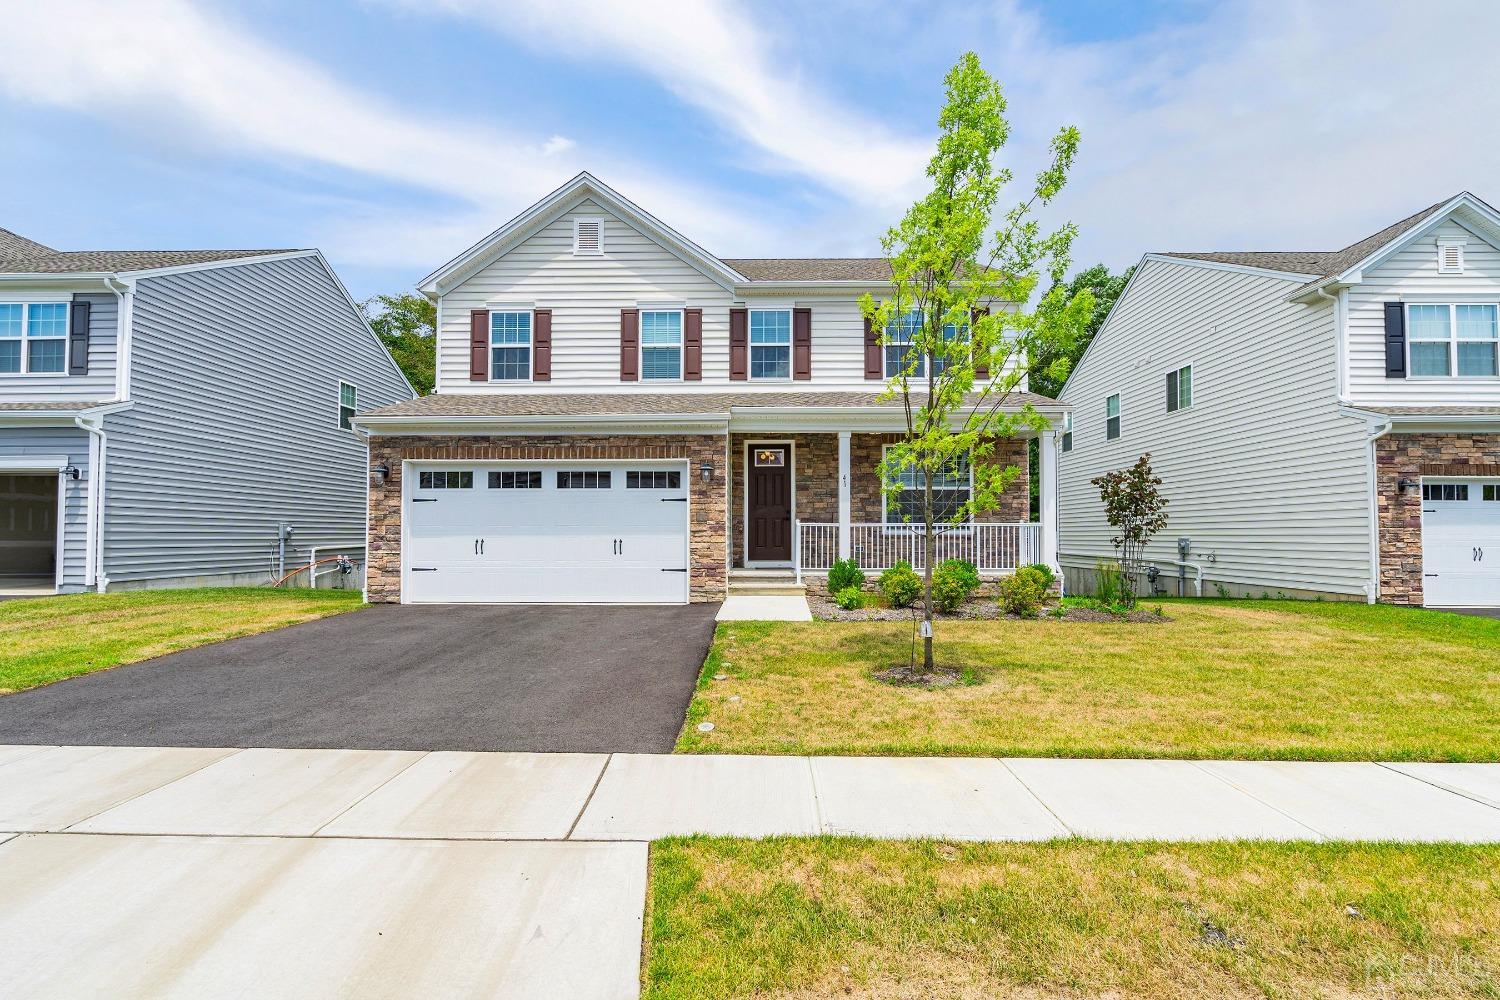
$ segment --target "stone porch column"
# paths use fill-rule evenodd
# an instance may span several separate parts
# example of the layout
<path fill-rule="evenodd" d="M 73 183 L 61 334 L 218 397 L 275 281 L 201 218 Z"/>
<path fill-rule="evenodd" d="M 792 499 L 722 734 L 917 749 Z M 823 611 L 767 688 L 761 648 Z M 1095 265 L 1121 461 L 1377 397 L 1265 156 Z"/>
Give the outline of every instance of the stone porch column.
<path fill-rule="evenodd" d="M 1060 575 L 1061 571 L 1058 554 L 1057 505 L 1057 431 L 1048 429 L 1041 432 L 1039 447 L 1039 498 L 1041 533 L 1041 547 L 1040 560 L 1050 566 Z"/>
<path fill-rule="evenodd" d="M 851 432 L 838 432 L 838 554 L 840 559 L 848 559 L 851 553 L 850 523 L 851 519 L 851 480 L 850 476 Z"/>

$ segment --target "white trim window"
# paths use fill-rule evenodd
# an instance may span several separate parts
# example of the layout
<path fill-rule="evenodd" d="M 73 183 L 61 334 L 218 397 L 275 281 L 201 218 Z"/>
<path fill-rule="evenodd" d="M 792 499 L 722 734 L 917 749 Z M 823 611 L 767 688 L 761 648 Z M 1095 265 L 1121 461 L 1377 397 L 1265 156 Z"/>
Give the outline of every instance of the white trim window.
<path fill-rule="evenodd" d="M 1121 435 L 1121 405 L 1120 395 L 1116 393 L 1109 396 L 1106 401 L 1106 440 L 1117 440 Z"/>
<path fill-rule="evenodd" d="M 532 376 L 532 315 L 531 311 L 511 310 L 497 310 L 490 313 L 491 381 L 529 381 Z"/>
<path fill-rule="evenodd" d="M 67 369 L 67 342 L 69 305 L 65 302 L 0 303 L 0 374 L 64 374 Z"/>
<path fill-rule="evenodd" d="M 925 378 L 927 355 L 913 357 L 916 347 L 913 342 L 922 329 L 923 315 L 920 310 L 911 310 L 902 316 L 894 318 L 886 326 L 884 353 L 884 373 L 886 378 L 892 378 L 904 372 L 911 378 Z M 968 340 L 968 326 L 946 324 L 943 329 L 944 341 Z M 947 368 L 948 358 L 935 358 L 934 375 L 940 374 Z"/>
<path fill-rule="evenodd" d="M 1427 304 L 1412 303 L 1407 305 L 1407 323 L 1408 369 L 1412 377 L 1494 377 L 1500 374 L 1500 360 L 1496 351 L 1500 349 L 1499 306 L 1493 303 Z"/>
<path fill-rule="evenodd" d="M 640 311 L 640 377 L 642 381 L 674 381 L 682 379 L 683 365 L 683 312 L 679 310 L 644 310 Z"/>
<path fill-rule="evenodd" d="M 792 377 L 792 311 L 788 309 L 750 309 L 748 318 L 749 334 L 749 379 L 754 380 L 786 380 Z"/>
<path fill-rule="evenodd" d="M 1167 405 L 1167 411 L 1171 412 L 1191 408 L 1192 404 L 1192 368 L 1190 364 L 1166 374 Z"/>
<path fill-rule="evenodd" d="M 357 388 L 348 382 L 339 381 L 339 390 L 338 426 L 343 429 L 351 429 L 353 417 L 357 411 L 358 406 L 357 397 Z"/>
<path fill-rule="evenodd" d="M 971 465 L 967 457 L 957 456 L 948 468 L 935 474 L 933 478 L 933 499 L 935 524 L 950 524 L 972 498 L 973 480 Z M 924 474 L 918 468 L 907 468 L 900 471 L 900 491 L 887 497 L 884 514 L 885 524 L 889 527 L 908 527 L 914 524 L 920 525 L 923 519 Z M 891 446 L 887 445 L 883 451 L 888 452 Z"/>

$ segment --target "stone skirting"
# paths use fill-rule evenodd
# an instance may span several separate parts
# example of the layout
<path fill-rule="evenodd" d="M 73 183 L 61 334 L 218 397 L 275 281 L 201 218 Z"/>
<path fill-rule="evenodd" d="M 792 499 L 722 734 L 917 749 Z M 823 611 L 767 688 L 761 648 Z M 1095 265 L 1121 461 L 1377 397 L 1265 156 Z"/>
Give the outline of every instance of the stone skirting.
<path fill-rule="evenodd" d="M 838 522 L 838 437 L 837 433 L 775 434 L 735 434 L 730 437 L 731 466 L 730 507 L 732 566 L 744 566 L 744 463 L 747 443 L 793 442 L 794 483 L 796 516 L 799 521 L 831 523 Z M 850 488 L 851 522 L 856 523 L 880 523 L 883 519 L 884 504 L 878 468 L 884 445 L 900 440 L 900 434 L 853 433 L 850 446 Z M 1024 522 L 1030 520 L 1030 495 L 1027 444 L 1026 439 L 1005 439 L 998 442 L 990 461 L 996 464 L 1018 466 L 1021 474 L 1001 496 L 999 507 L 977 518 L 984 522 Z"/>
<path fill-rule="evenodd" d="M 723 600 L 727 590 L 727 553 L 725 544 L 727 493 L 725 435 L 559 435 L 516 437 L 492 436 L 419 436 L 373 437 L 370 442 L 370 468 L 384 464 L 391 472 L 383 487 L 370 487 L 367 587 L 370 602 L 389 603 L 400 601 L 401 570 L 402 462 L 406 460 L 475 461 L 512 460 L 637 460 L 685 459 L 689 462 L 690 506 L 690 599 L 694 602 Z M 704 462 L 711 463 L 715 471 L 709 482 L 703 482 L 698 470 Z"/>
<path fill-rule="evenodd" d="M 1463 433 L 1394 433 L 1376 441 L 1380 600 L 1394 604 L 1421 605 L 1424 599 L 1421 518 L 1422 498 L 1419 488 L 1402 493 L 1397 484 L 1403 479 L 1420 480 L 1422 476 L 1443 477 L 1487 476 L 1500 475 L 1500 435 Z"/>

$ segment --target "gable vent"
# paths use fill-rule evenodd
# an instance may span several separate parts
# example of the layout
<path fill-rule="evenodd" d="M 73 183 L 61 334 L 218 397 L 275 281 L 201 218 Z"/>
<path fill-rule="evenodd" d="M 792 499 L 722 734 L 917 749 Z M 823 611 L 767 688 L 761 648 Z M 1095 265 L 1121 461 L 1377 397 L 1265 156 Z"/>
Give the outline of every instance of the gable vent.
<path fill-rule="evenodd" d="M 595 217 L 581 218 L 574 220 L 574 241 L 573 254 L 578 255 L 601 255 L 603 251 L 603 219 Z"/>
<path fill-rule="evenodd" d="M 1439 273 L 1448 274 L 1461 274 L 1464 269 L 1464 245 L 1460 243 L 1438 243 L 1438 267 Z"/>

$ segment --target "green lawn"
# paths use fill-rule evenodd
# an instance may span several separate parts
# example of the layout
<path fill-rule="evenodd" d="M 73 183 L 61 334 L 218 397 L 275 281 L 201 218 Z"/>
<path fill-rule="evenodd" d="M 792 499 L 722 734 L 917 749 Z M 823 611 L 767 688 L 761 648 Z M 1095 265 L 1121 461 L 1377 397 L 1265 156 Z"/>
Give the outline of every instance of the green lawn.
<path fill-rule="evenodd" d="M 645 1000 L 745 998 L 903 1000 L 928 998 L 1028 1000 L 1263 997 L 1287 998 L 1500 997 L 1500 847 L 1232 843 L 1180 845 L 1079 842 L 973 845 L 824 838 L 758 841 L 683 839 L 653 843 L 643 980 Z"/>
<path fill-rule="evenodd" d="M 939 661 L 967 667 L 980 683 L 928 692 L 874 682 L 870 673 L 910 655 L 910 623 L 721 623 L 677 748 L 699 753 L 1016 755 L 1021 756 L 1441 760 L 1500 761 L 1500 621 L 1395 607 L 1315 601 L 1162 601 L 1169 622 L 958 621 L 937 623 Z M 701 721 L 714 722 L 713 732 L 697 732 Z"/>
<path fill-rule="evenodd" d="M 359 591 L 311 590 L 272 590 L 265 588 L 219 588 L 84 594 L 0 602 L 0 695 L 232 637 L 262 632 L 362 607 Z"/>

